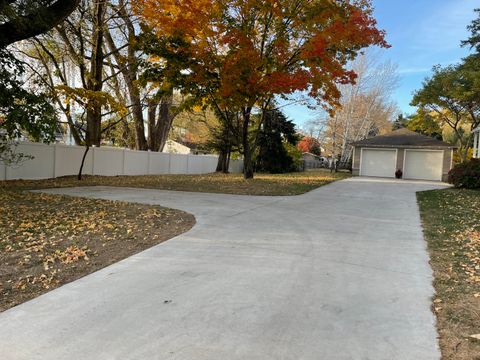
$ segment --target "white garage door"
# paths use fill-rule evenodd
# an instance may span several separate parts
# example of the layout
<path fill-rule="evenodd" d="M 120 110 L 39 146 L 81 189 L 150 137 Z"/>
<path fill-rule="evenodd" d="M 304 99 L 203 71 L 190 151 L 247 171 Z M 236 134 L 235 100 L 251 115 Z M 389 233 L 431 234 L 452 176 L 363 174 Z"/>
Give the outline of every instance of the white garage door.
<path fill-rule="evenodd" d="M 360 175 L 364 176 L 381 177 L 394 177 L 396 169 L 396 150 L 388 150 L 380 149 L 382 150 L 370 149 L 363 149 L 361 156 L 361 166 Z"/>
<path fill-rule="evenodd" d="M 442 177 L 443 157 L 443 151 L 428 151 L 410 150 L 406 150 L 405 154 L 404 175 L 404 179 L 415 179 L 441 181 Z"/>

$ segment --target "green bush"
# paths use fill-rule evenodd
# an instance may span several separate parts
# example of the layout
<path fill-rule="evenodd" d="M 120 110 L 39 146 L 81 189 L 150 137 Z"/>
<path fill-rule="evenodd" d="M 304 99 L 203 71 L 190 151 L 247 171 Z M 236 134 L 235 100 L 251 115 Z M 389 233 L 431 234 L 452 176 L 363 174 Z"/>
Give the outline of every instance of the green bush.
<path fill-rule="evenodd" d="M 294 145 L 290 143 L 284 141 L 283 145 L 287 152 L 288 156 L 292 157 L 293 162 L 290 169 L 293 172 L 303 170 L 303 165 L 302 152 Z"/>
<path fill-rule="evenodd" d="M 448 182 L 454 185 L 455 187 L 460 188 L 475 189 L 480 188 L 480 159 L 470 159 L 472 160 L 463 163 L 457 164 L 449 173 L 448 178 Z"/>

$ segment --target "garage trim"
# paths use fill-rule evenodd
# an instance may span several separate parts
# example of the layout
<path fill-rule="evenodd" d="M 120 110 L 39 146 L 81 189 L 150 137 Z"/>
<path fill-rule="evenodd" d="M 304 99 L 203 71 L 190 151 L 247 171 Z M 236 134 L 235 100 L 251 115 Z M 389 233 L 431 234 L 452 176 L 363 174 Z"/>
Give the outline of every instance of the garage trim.
<path fill-rule="evenodd" d="M 398 152 L 398 148 L 391 149 L 387 148 L 378 148 L 366 147 L 362 147 L 360 150 L 359 172 L 360 177 L 361 176 L 365 176 L 367 175 L 363 175 L 362 158 L 363 160 L 363 150 L 367 150 L 384 151 L 395 151 L 395 169 L 397 166 Z"/>
<path fill-rule="evenodd" d="M 415 149 L 409 148 L 411 149 L 405 149 L 404 151 L 404 155 L 402 172 L 404 177 L 405 177 L 406 157 L 408 151 L 415 152 L 441 152 L 442 154 L 442 158 L 441 169 L 442 169 L 441 173 L 443 174 L 443 160 L 445 155 L 445 151 L 444 150 L 430 149 Z M 453 164 L 453 155 L 452 157 L 451 161 Z M 450 151 L 452 151 L 452 155 L 453 154 L 453 150 Z M 441 181 L 441 179 L 437 180 L 440 181 Z M 411 179 L 414 180 L 416 179 Z"/>

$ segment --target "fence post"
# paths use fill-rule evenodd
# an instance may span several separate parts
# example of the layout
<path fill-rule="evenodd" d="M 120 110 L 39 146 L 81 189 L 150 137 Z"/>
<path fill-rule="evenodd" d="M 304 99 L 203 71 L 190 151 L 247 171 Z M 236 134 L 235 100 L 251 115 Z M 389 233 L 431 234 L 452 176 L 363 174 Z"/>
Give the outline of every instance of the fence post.
<path fill-rule="evenodd" d="M 150 166 L 150 162 L 151 152 L 149 148 L 147 151 L 147 175 L 150 175 L 151 173 Z"/>
<path fill-rule="evenodd" d="M 53 178 L 56 178 L 57 176 L 57 146 L 56 142 L 53 146 Z"/>
<path fill-rule="evenodd" d="M 123 148 L 123 152 L 122 169 L 122 174 L 120 175 L 125 175 L 126 158 L 126 150 L 127 149 Z"/>
<path fill-rule="evenodd" d="M 169 159 L 168 168 L 168 174 L 171 174 L 171 155 L 173 154 L 169 153 L 168 154 Z"/>
<path fill-rule="evenodd" d="M 96 175 L 95 174 L 95 152 L 96 146 L 94 145 L 92 145 L 92 176 Z"/>

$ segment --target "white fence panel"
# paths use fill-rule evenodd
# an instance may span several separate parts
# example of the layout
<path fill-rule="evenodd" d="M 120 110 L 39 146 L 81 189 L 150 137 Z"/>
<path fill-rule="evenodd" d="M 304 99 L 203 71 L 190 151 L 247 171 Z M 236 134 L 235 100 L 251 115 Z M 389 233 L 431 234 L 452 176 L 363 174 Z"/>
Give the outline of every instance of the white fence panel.
<path fill-rule="evenodd" d="M 153 175 L 168 174 L 169 174 L 170 170 L 169 168 L 170 166 L 170 154 L 166 153 L 152 152 L 150 152 L 149 163 L 149 174 Z"/>
<path fill-rule="evenodd" d="M 17 148 L 16 151 L 24 154 L 34 156 L 33 159 L 25 161 L 18 165 L 11 167 L 7 167 L 6 176 L 6 180 L 15 179 L 34 179 L 51 178 L 55 176 L 54 171 L 54 146 L 38 143 L 20 143 Z"/>
<path fill-rule="evenodd" d="M 188 172 L 188 163 L 189 157 L 188 155 L 176 154 L 172 154 L 174 153 L 170 154 L 170 174 L 187 174 Z"/>
<path fill-rule="evenodd" d="M 6 166 L 4 164 L 0 163 L 0 181 L 5 180 L 6 180 Z"/>
<path fill-rule="evenodd" d="M 145 151 L 141 151 L 127 150 L 126 148 L 124 156 L 124 168 L 123 175 L 145 175 L 149 174 L 149 152 Z"/>
<path fill-rule="evenodd" d="M 243 171 L 243 161 L 241 160 L 231 160 L 229 166 L 229 172 L 234 173 L 242 173 Z"/>
<path fill-rule="evenodd" d="M 124 151 L 119 149 L 104 147 L 93 147 L 94 167 L 94 175 L 112 176 L 123 175 L 124 155 Z"/>
<path fill-rule="evenodd" d="M 210 155 L 194 155 L 174 154 L 140 151 L 107 147 L 92 147 L 86 157 L 82 174 L 93 175 L 114 176 L 118 175 L 177 174 L 202 174 L 215 172 L 218 156 Z M 0 180 L 21 179 L 42 179 L 77 174 L 81 163 L 85 148 L 80 146 L 69 146 L 61 144 L 52 145 L 25 142 L 18 145 L 17 152 L 33 156 L 34 159 L 25 161 L 16 166 L 8 167 L 0 162 Z M 242 160 L 232 160 L 230 164 L 230 172 L 241 172 L 243 165 Z"/>
<path fill-rule="evenodd" d="M 216 164 L 218 158 L 214 156 L 204 155 L 188 155 L 188 174 L 202 174 L 214 172 L 216 168 Z"/>
<path fill-rule="evenodd" d="M 77 175 L 85 152 L 85 148 L 80 146 L 71 146 L 59 144 L 55 144 L 55 177 L 71 175 Z M 85 158 L 84 166 L 82 170 L 82 174 L 89 175 L 93 175 L 93 151 L 94 150 L 90 149 L 87 154 Z"/>

